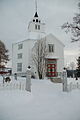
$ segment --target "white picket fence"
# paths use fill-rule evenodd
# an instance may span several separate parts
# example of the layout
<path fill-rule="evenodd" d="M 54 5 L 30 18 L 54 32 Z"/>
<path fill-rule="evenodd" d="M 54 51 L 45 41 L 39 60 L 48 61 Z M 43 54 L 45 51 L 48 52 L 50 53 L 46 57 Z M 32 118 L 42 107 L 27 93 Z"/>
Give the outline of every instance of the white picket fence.
<path fill-rule="evenodd" d="M 74 89 L 80 89 L 80 83 L 76 82 L 76 83 L 71 82 L 67 85 L 68 91 L 70 91 Z"/>
<path fill-rule="evenodd" d="M 5 84 L 1 83 L 0 84 L 0 90 L 17 90 L 15 89 L 20 90 L 25 90 L 25 84 L 20 82 L 18 83 L 3 83 Z"/>

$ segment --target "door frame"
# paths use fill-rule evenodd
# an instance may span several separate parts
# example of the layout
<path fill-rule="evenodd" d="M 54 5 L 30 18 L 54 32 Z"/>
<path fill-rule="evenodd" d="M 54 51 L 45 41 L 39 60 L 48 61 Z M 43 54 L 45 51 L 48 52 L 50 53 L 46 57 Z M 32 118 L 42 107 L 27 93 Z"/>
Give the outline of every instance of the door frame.
<path fill-rule="evenodd" d="M 57 67 L 57 59 L 47 59 L 47 77 L 56 77 Z M 49 69 L 50 69 L 50 70 L 49 71 Z"/>

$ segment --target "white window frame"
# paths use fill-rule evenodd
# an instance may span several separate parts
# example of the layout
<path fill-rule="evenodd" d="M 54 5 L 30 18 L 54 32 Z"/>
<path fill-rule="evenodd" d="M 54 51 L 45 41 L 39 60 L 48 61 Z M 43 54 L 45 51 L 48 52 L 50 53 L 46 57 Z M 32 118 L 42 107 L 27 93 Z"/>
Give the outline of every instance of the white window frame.
<path fill-rule="evenodd" d="M 18 53 L 20 54 L 17 54 L 17 58 L 20 59 L 22 58 L 22 53 Z"/>
<path fill-rule="evenodd" d="M 38 25 L 38 30 L 40 30 L 40 25 Z"/>
<path fill-rule="evenodd" d="M 49 53 L 54 52 L 54 44 L 48 44 L 49 52 L 51 52 Z"/>
<path fill-rule="evenodd" d="M 35 25 L 35 29 L 37 30 L 37 26 L 38 27 L 36 23 Z"/>
<path fill-rule="evenodd" d="M 17 72 L 22 72 L 22 63 L 17 63 Z"/>
<path fill-rule="evenodd" d="M 23 44 L 21 43 L 22 44 L 18 44 L 18 50 L 22 49 L 23 48 Z"/>

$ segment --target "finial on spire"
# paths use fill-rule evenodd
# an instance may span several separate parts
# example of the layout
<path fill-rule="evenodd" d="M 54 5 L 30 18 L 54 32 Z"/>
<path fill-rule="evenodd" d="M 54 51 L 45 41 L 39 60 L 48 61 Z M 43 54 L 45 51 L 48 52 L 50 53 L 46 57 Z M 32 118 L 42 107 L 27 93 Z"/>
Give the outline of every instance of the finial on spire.
<path fill-rule="evenodd" d="M 35 10 L 37 13 L 37 0 L 35 0 Z"/>
<path fill-rule="evenodd" d="M 37 10 L 37 0 L 35 0 L 35 13 L 34 17 L 38 17 Z"/>

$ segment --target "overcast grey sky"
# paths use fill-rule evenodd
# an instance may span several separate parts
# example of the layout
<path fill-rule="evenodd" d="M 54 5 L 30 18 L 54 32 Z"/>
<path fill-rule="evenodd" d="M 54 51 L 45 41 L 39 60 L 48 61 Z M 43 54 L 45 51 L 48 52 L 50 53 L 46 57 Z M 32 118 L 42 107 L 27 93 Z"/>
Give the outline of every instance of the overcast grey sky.
<path fill-rule="evenodd" d="M 79 12 L 78 10 L 77 3 L 78 5 L 78 0 L 37 0 L 38 6 L 38 12 L 39 16 L 46 24 L 46 34 L 52 33 L 55 36 L 64 43 L 65 47 L 65 52 L 64 50 L 65 56 L 65 64 L 67 64 L 71 62 L 76 61 L 76 59 L 79 54 L 79 42 L 77 43 L 70 43 L 71 40 L 70 39 L 71 35 L 64 32 L 64 30 L 61 30 L 61 25 L 66 22 L 69 21 L 71 22 L 73 17 L 75 13 Z M 31 20 L 34 15 L 35 11 L 35 0 L 0 0 L 0 40 L 2 40 L 6 45 L 10 52 L 11 50 L 12 43 L 23 40 L 27 38 L 28 38 L 27 30 L 29 21 Z M 11 55 L 11 52 L 10 53 Z"/>

